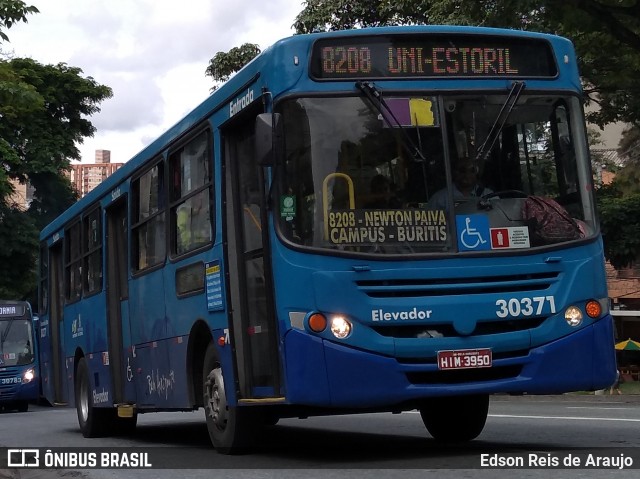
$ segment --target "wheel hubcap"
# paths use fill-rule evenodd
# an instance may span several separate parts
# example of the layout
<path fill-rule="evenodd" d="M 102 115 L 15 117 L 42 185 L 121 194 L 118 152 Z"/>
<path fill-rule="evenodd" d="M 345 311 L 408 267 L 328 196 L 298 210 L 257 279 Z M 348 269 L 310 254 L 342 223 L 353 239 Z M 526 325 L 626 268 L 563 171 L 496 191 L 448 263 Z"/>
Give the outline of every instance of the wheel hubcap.
<path fill-rule="evenodd" d="M 224 382 L 221 369 L 219 367 L 214 369 L 208 374 L 205 386 L 207 401 L 207 413 L 217 427 L 221 429 L 225 429 L 227 422 L 227 406 L 226 395 L 224 387 Z"/>

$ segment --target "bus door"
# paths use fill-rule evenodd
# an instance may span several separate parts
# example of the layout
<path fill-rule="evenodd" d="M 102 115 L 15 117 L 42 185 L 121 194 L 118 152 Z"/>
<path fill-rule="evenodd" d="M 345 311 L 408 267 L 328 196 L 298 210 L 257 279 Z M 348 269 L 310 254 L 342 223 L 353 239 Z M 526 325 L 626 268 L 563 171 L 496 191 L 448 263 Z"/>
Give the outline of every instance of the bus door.
<path fill-rule="evenodd" d="M 133 399 L 125 390 L 125 381 L 130 381 L 133 376 L 128 374 L 132 365 L 128 364 L 128 368 L 123 367 L 124 359 L 123 333 L 129 335 L 129 331 L 123 329 L 123 322 L 128 325 L 128 276 L 127 201 L 125 196 L 106 209 L 106 272 L 107 300 L 107 331 L 110 373 L 111 373 L 113 402 L 118 405 Z"/>
<path fill-rule="evenodd" d="M 265 191 L 262 168 L 256 163 L 254 156 L 254 146 L 255 116 L 261 112 L 254 108 L 247 108 L 248 111 L 237 115 L 238 119 L 223 131 L 224 143 L 224 174 L 226 207 L 224 225 L 226 237 L 226 261 L 229 277 L 231 334 L 236 353 L 236 363 L 238 376 L 239 400 L 245 399 L 276 398 L 282 395 L 280 388 L 280 367 L 278 351 L 278 332 L 274 310 L 273 289 L 268 251 L 268 227 L 266 222 Z"/>
<path fill-rule="evenodd" d="M 62 370 L 65 364 L 64 345 L 64 321 L 63 309 L 64 305 L 63 258 L 62 240 L 50 247 L 49 254 L 50 316 L 49 321 L 50 346 L 48 350 L 51 355 L 48 359 L 50 363 L 49 370 L 52 376 L 48 385 L 43 384 L 43 391 L 48 400 L 55 404 L 63 404 L 67 402 L 66 391 L 63 382 L 66 375 L 66 369 Z"/>

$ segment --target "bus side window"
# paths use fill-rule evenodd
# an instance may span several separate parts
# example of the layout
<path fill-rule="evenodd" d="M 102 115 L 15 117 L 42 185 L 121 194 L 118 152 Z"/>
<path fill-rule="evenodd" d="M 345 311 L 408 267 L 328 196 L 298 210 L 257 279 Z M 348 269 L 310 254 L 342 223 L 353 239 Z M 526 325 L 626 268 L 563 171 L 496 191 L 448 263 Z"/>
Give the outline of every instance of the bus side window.
<path fill-rule="evenodd" d="M 83 218 L 83 231 L 84 235 L 83 242 L 83 253 L 84 257 L 83 261 L 84 269 L 84 292 L 90 294 L 99 291 L 102 287 L 102 248 L 101 225 L 100 220 L 101 216 L 101 212 L 100 208 L 96 208 Z"/>
<path fill-rule="evenodd" d="M 133 243 L 133 270 L 141 270 L 163 262 L 165 258 L 165 224 L 164 197 L 165 193 L 164 186 L 164 163 L 159 162 L 133 182 L 133 194 L 134 208 L 132 233 Z"/>
<path fill-rule="evenodd" d="M 209 131 L 204 131 L 184 146 L 170 155 L 169 162 L 171 185 L 171 242 L 172 254 L 181 255 L 210 244 L 213 238 L 211 214 L 211 185 L 210 156 L 211 148 L 209 139 L 210 135 Z"/>
<path fill-rule="evenodd" d="M 82 288 L 82 258 L 81 253 L 82 249 L 81 240 L 81 231 L 80 222 L 78 221 L 65 232 L 65 267 L 66 271 L 65 278 L 65 289 L 67 302 L 74 302 L 80 299 Z"/>

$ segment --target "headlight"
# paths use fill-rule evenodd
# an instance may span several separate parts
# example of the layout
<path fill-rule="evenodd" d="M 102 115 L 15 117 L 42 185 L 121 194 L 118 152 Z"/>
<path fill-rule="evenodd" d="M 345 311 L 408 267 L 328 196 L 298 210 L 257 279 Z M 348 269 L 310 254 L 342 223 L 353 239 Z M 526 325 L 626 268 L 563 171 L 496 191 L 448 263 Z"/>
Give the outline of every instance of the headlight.
<path fill-rule="evenodd" d="M 35 373 L 34 369 L 30 368 L 23 374 L 22 383 L 26 384 L 32 381 L 35 377 Z"/>
<path fill-rule="evenodd" d="M 343 316 L 332 316 L 330 322 L 330 327 L 331 331 L 336 338 L 340 339 L 344 339 L 348 337 L 351 331 L 352 327 L 351 323 Z"/>
<path fill-rule="evenodd" d="M 583 317 L 581 310 L 575 306 L 569 306 L 565 311 L 565 319 L 570 326 L 575 327 L 580 325 L 582 321 Z"/>

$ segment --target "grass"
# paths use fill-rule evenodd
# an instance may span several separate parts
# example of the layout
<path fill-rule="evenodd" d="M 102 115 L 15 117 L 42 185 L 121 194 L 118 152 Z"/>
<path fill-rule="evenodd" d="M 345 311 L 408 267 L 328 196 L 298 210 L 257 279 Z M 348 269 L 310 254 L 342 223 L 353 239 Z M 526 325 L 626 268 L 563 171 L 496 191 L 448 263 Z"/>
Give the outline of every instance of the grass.
<path fill-rule="evenodd" d="M 629 381 L 620 384 L 620 389 L 623 395 L 640 395 L 640 381 Z M 592 391 L 577 391 L 568 394 L 583 395 L 593 395 L 596 394 Z M 603 391 L 605 395 L 609 395 L 609 387 Z"/>
<path fill-rule="evenodd" d="M 620 385 L 620 390 L 621 390 L 623 394 L 640 394 L 640 381 L 627 381 L 629 382 L 625 382 Z"/>
<path fill-rule="evenodd" d="M 620 384 L 620 389 L 623 395 L 640 395 L 640 381 L 629 381 Z M 596 394 L 592 391 L 581 391 L 575 392 L 570 394 L 587 395 L 591 395 Z M 603 391 L 605 395 L 609 395 L 609 387 Z"/>

